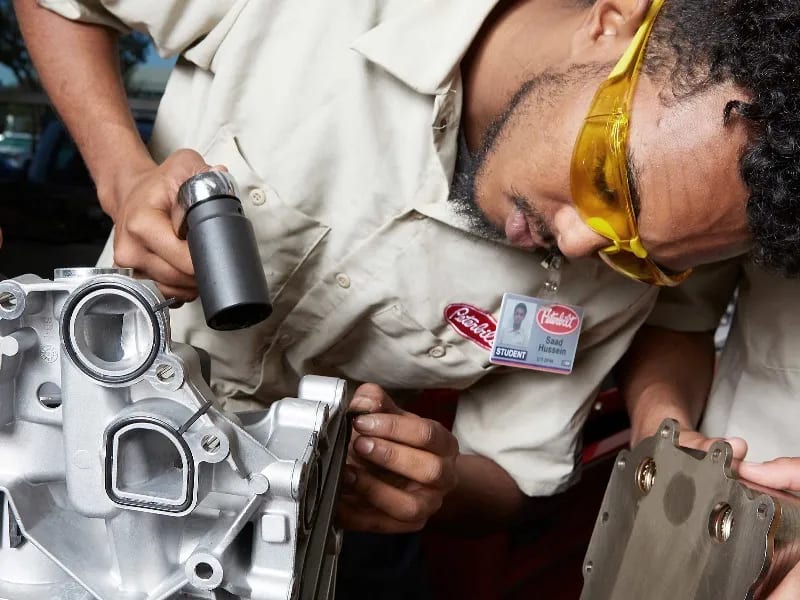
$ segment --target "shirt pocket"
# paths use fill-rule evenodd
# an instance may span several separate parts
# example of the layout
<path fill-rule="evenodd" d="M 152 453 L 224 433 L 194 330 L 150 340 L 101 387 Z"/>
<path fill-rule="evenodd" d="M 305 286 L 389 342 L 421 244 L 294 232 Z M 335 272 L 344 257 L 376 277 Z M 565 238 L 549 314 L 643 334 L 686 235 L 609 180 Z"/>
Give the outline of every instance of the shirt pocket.
<path fill-rule="evenodd" d="M 319 356 L 314 363 L 355 381 L 375 383 L 389 389 L 465 388 L 471 385 L 487 373 L 492 367 L 466 355 L 455 345 L 437 336 L 414 319 L 402 304 L 393 304 L 361 319 L 348 333 Z"/>
<path fill-rule="evenodd" d="M 272 300 L 277 301 L 293 273 L 301 267 L 328 232 L 330 228 L 282 201 L 279 195 L 253 170 L 241 151 L 236 138 L 227 128 L 223 128 L 202 154 L 207 162 L 212 165 L 221 164 L 226 166 L 237 182 L 244 212 L 253 225 L 261 259 L 266 275 Z"/>

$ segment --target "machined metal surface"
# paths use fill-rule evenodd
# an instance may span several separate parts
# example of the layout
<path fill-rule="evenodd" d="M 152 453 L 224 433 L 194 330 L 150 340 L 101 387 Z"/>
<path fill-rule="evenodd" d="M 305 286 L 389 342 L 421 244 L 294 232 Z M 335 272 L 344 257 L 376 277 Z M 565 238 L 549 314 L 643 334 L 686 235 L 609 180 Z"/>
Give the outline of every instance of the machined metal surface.
<path fill-rule="evenodd" d="M 583 565 L 584 587 L 581 600 L 740 600 L 765 597 L 800 559 L 800 498 L 779 491 L 766 490 L 736 478 L 732 465 L 731 445 L 717 441 L 707 453 L 679 446 L 679 428 L 677 422 L 668 419 L 663 422 L 657 435 L 644 440 L 633 449 L 619 454 L 610 480 Z"/>
<path fill-rule="evenodd" d="M 183 209 L 187 211 L 197 204 L 204 201 L 222 196 L 238 198 L 238 187 L 236 181 L 228 172 L 212 170 L 193 176 L 181 185 L 178 192 L 178 202 Z"/>
<path fill-rule="evenodd" d="M 54 282 L 29 275 L 0 282 L 0 600 L 174 600 L 183 599 L 320 600 L 332 598 L 341 535 L 331 521 L 348 437 L 344 380 L 311 376 L 303 377 L 296 397 L 279 400 L 267 410 L 233 414 L 222 409 L 203 378 L 197 350 L 171 341 L 167 304 L 153 283 L 135 280 L 122 271 L 76 269 L 59 271 Z"/>

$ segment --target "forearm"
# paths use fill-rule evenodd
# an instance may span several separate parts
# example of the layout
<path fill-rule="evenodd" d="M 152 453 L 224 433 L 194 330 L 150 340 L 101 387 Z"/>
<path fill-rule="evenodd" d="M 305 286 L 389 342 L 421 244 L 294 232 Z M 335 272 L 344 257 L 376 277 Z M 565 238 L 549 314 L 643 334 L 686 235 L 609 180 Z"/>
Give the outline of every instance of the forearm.
<path fill-rule="evenodd" d="M 516 519 L 525 505 L 526 498 L 510 475 L 501 467 L 489 458 L 475 455 L 461 454 L 457 459 L 458 484 L 456 488 L 445 497 L 443 505 L 432 521 L 433 526 L 448 528 L 470 523 L 470 532 L 478 533 L 506 527 Z M 458 528 L 463 532 L 463 526 Z"/>
<path fill-rule="evenodd" d="M 15 0 L 14 4 L 21 30 L 32 59 L 44 87 L 77 144 L 97 187 L 100 200 L 105 211 L 113 216 L 118 189 L 124 186 L 126 181 L 154 165 L 138 133 L 128 105 L 119 67 L 116 32 L 104 27 L 70 21 L 38 6 L 35 0 Z"/>
<path fill-rule="evenodd" d="M 714 369 L 714 354 L 713 333 L 683 333 L 655 327 L 644 326 L 639 332 L 618 369 L 619 387 L 627 406 L 631 421 L 633 435 L 632 444 L 654 433 L 664 418 L 675 418 L 683 428 L 695 429 L 701 417 L 710 388 Z"/>

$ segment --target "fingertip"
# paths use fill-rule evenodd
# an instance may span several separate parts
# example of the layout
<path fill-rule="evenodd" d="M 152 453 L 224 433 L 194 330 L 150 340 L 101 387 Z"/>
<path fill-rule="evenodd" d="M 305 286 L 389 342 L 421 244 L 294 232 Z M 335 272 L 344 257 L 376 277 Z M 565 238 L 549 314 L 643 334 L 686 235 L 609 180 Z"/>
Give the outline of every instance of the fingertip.
<path fill-rule="evenodd" d="M 378 404 L 370 397 L 362 395 L 355 395 L 351 401 L 349 407 L 349 411 L 354 412 L 375 412 L 378 408 Z M 356 393 L 358 394 L 358 389 Z"/>

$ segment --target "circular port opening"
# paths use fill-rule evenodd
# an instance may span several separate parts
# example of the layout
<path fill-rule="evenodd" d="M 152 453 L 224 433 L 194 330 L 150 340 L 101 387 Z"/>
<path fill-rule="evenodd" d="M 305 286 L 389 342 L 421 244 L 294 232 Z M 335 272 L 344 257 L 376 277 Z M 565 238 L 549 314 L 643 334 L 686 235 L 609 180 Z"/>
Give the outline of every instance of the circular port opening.
<path fill-rule="evenodd" d="M 654 486 L 656 478 L 656 465 L 655 460 L 649 457 L 642 460 L 636 471 L 636 482 L 637 486 L 644 494 L 648 494 Z"/>
<path fill-rule="evenodd" d="M 719 543 L 727 542 L 732 534 L 735 522 L 732 507 L 727 503 L 718 503 L 712 511 L 709 521 L 709 533 L 714 540 Z"/>
<path fill-rule="evenodd" d="M 214 569 L 210 564 L 203 562 L 199 562 L 195 567 L 195 573 L 197 577 L 203 580 L 208 580 L 212 578 L 214 574 Z"/>
<path fill-rule="evenodd" d="M 139 298 L 117 287 L 93 290 L 76 303 L 69 320 L 69 332 L 71 347 L 80 366 L 101 378 L 116 380 L 137 376 L 147 369 L 155 357 L 158 333 L 156 323 L 151 312 Z"/>
<path fill-rule="evenodd" d="M 10 312 L 16 309 L 17 305 L 17 298 L 13 293 L 9 292 L 2 292 L 0 295 L 0 309 L 5 311 Z"/>
<path fill-rule="evenodd" d="M 58 385 L 52 382 L 45 382 L 38 387 L 37 392 L 37 398 L 40 404 L 45 408 L 52 410 L 59 408 L 62 403 L 61 389 Z"/>

